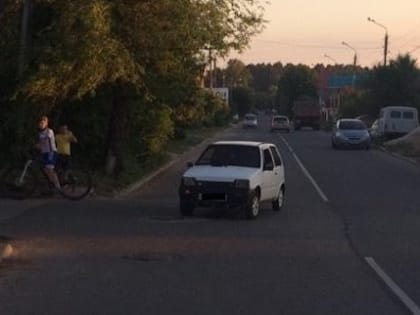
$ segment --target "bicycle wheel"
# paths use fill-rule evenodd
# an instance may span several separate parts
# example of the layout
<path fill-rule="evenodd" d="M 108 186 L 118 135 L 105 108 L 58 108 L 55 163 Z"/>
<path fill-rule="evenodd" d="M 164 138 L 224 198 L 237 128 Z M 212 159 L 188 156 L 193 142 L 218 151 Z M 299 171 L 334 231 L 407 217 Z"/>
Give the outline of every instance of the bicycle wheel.
<path fill-rule="evenodd" d="M 92 188 L 92 178 L 89 172 L 81 170 L 76 169 L 72 169 L 64 172 L 61 179 L 61 186 L 60 193 L 66 198 L 72 200 L 80 200 L 88 195 Z"/>
<path fill-rule="evenodd" d="M 37 178 L 32 168 L 28 168 L 23 175 L 23 169 L 11 168 L 4 173 L 2 177 L 1 186 L 1 192 L 4 196 L 9 197 L 21 199 L 27 198 L 31 196 L 34 192 L 36 188 L 38 183 Z"/>

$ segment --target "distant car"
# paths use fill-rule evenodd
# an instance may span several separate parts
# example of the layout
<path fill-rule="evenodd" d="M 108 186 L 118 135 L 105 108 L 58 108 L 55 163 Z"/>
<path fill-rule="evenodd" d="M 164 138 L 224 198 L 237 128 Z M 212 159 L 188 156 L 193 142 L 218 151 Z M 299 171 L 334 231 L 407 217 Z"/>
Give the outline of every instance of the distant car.
<path fill-rule="evenodd" d="M 283 207 L 285 195 L 285 179 L 283 163 L 280 154 L 275 144 L 255 142 L 230 141 L 228 142 L 216 142 L 207 147 L 195 164 L 190 164 L 188 169 L 183 175 L 179 189 L 180 211 L 183 216 L 192 216 L 196 207 L 211 207 L 217 205 L 225 205 L 231 208 L 241 208 L 249 220 L 257 217 L 260 211 L 260 202 L 271 201 L 273 210 L 278 211 Z"/>
<path fill-rule="evenodd" d="M 288 117 L 286 116 L 284 116 L 276 115 L 272 117 L 271 127 L 270 131 L 282 130 L 285 131 L 290 132 L 290 121 Z"/>
<path fill-rule="evenodd" d="M 246 114 L 243 121 L 243 127 L 246 128 L 257 128 L 258 126 L 258 120 L 257 115 L 253 114 Z"/>
<path fill-rule="evenodd" d="M 352 148 L 360 148 L 369 149 L 371 144 L 371 137 L 367 128 L 365 124 L 361 120 L 355 119 L 339 119 L 337 122 L 332 135 L 332 147 L 335 148 L 345 147 Z"/>

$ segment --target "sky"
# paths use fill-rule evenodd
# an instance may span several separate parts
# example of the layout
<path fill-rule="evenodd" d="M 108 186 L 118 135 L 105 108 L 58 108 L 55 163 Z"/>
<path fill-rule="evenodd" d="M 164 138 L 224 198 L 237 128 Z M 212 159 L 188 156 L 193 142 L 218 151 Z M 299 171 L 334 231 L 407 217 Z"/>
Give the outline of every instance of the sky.
<path fill-rule="evenodd" d="M 249 48 L 242 55 L 232 54 L 229 58 L 238 58 L 247 63 L 267 62 L 300 63 L 311 65 L 320 63 L 331 64 L 336 63 L 324 55 L 329 56 L 340 64 L 349 64 L 353 62 L 354 51 L 341 44 L 344 41 L 354 47 L 358 54 L 358 64 L 365 66 L 372 66 L 383 61 L 383 49 L 385 30 L 367 20 L 369 16 L 388 28 L 389 38 L 389 58 L 395 58 L 398 54 L 414 50 L 416 46 L 420 46 L 420 0 L 276 0 L 271 0 L 271 4 L 266 5 L 265 18 L 268 22 L 264 31 L 253 38 Z M 420 60 L 420 48 L 411 54 Z"/>

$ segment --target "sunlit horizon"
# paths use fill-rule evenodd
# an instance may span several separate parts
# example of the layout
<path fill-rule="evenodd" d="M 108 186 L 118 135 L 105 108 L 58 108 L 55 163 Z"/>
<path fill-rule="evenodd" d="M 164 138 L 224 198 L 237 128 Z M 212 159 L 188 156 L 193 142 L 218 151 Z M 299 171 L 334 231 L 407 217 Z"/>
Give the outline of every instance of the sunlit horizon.
<path fill-rule="evenodd" d="M 265 18 L 268 22 L 264 31 L 260 34 L 253 38 L 249 48 L 241 54 L 233 53 L 228 58 L 237 58 L 247 63 L 272 63 L 276 62 L 313 65 L 320 64 L 352 64 L 354 52 L 341 43 L 345 41 L 357 50 L 358 60 L 358 65 L 370 67 L 383 62 L 385 29 L 368 21 L 367 17 L 371 17 L 388 28 L 389 40 L 388 59 L 394 59 L 400 54 L 410 53 L 417 60 L 420 56 L 420 22 L 417 15 L 420 10 L 420 0 L 408 0 L 397 4 L 388 0 L 371 0 L 367 3 L 362 0 L 356 0 L 352 2 L 332 0 L 314 1 L 301 0 L 287 1 L 272 0 L 271 4 L 266 6 Z"/>

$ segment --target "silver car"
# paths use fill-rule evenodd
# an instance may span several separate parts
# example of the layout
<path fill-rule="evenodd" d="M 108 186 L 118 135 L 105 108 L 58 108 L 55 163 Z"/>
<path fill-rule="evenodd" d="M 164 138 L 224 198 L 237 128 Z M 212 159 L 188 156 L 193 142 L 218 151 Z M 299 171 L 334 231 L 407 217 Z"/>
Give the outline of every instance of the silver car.
<path fill-rule="evenodd" d="M 256 115 L 254 114 L 246 114 L 243 121 L 243 127 L 246 128 L 257 128 L 258 126 L 258 120 Z"/>
<path fill-rule="evenodd" d="M 357 119 L 341 119 L 337 121 L 337 122 L 332 135 L 332 147 L 335 148 L 347 147 L 348 148 L 356 148 L 369 149 L 371 144 L 371 138 L 368 130 L 365 124 L 361 120 Z"/>

